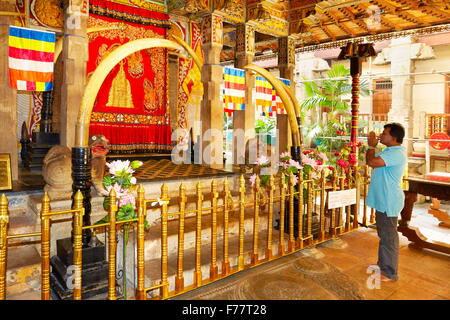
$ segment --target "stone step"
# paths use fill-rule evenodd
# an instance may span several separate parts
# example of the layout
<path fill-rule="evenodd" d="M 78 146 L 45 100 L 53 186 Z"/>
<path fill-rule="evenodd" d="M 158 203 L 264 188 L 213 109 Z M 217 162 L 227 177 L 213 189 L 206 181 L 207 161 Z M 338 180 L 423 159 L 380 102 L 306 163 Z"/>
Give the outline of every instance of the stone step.
<path fill-rule="evenodd" d="M 14 247 L 8 248 L 7 267 L 6 277 L 7 281 L 6 295 L 8 300 L 25 300 L 40 299 L 41 269 L 41 258 L 34 246 L 28 245 L 29 246 Z"/>
<path fill-rule="evenodd" d="M 145 262 L 145 287 L 150 287 L 161 283 L 161 258 L 155 258 Z M 195 248 L 191 248 L 184 251 L 184 284 L 185 288 L 194 284 L 195 260 Z M 201 269 L 203 282 L 210 278 L 211 252 L 211 243 L 204 243 L 201 248 Z M 237 271 L 238 261 L 239 235 L 234 235 L 229 237 L 229 256 L 230 268 L 233 272 Z M 177 269 L 177 253 L 171 253 L 168 258 L 168 272 L 169 292 L 175 291 L 175 280 Z M 249 233 L 244 236 L 244 263 L 247 267 L 252 263 L 253 249 L 253 235 Z M 267 230 L 263 230 L 258 233 L 258 261 L 266 259 L 267 235 Z M 217 245 L 217 260 L 218 272 L 219 278 L 222 273 L 223 249 L 223 240 L 219 239 Z M 279 231 L 273 229 L 272 254 L 274 256 L 278 255 Z M 288 239 L 287 235 L 284 236 L 284 251 L 287 252 Z M 159 295 L 159 290 L 155 290 L 149 293 L 149 297 Z"/>
<path fill-rule="evenodd" d="M 152 259 L 160 256 L 161 248 L 161 224 L 159 223 L 152 226 L 149 231 L 145 233 L 145 255 L 146 259 Z M 196 228 L 196 215 L 185 218 L 184 237 L 184 246 L 186 250 L 195 246 Z M 176 252 L 178 243 L 179 218 L 168 221 L 168 253 Z M 212 218 L 210 214 L 204 213 L 202 217 L 202 242 L 209 242 L 211 237 L 211 224 Z M 235 210 L 229 213 L 229 237 L 239 234 L 239 210 Z M 246 208 L 244 215 L 244 233 L 253 231 L 254 212 L 253 208 Z M 217 238 L 223 238 L 224 212 L 218 212 L 216 220 L 217 230 Z M 268 211 L 259 212 L 259 230 L 263 230 L 267 229 L 268 215 Z M 278 218 L 278 214 L 275 214 L 273 221 Z"/>
<path fill-rule="evenodd" d="M 36 232 L 35 221 L 30 217 L 26 213 L 26 209 L 18 209 L 14 210 L 10 210 L 10 214 L 8 232 L 8 236 L 15 235 L 27 234 Z M 39 241 L 41 237 L 25 237 L 21 238 L 9 239 L 8 242 L 9 245 L 25 242 L 34 241 Z"/>

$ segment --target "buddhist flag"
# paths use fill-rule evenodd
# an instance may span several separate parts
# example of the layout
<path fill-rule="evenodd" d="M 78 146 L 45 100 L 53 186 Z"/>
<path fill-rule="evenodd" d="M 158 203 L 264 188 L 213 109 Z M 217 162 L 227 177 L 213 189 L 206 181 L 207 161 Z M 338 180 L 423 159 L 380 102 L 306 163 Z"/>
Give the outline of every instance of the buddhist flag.
<path fill-rule="evenodd" d="M 18 90 L 37 91 L 49 91 L 53 89 L 54 51 L 55 53 L 55 33 L 24 28 L 10 26 L 9 41 L 9 63 L 10 83 L 11 87 Z"/>
<path fill-rule="evenodd" d="M 283 114 L 287 113 L 285 111 L 284 105 L 275 89 L 273 91 L 273 99 L 274 103 L 272 105 L 272 110 L 273 110 L 278 114 Z M 277 78 L 289 87 L 290 85 L 290 80 L 282 78 Z"/>
<path fill-rule="evenodd" d="M 256 93 L 255 96 L 256 107 L 259 111 L 262 116 L 272 115 L 273 93 L 273 88 L 269 81 L 263 77 L 257 76 L 256 79 L 256 85 L 255 89 Z"/>
<path fill-rule="evenodd" d="M 236 110 L 245 110 L 245 71 L 241 69 L 234 68 L 228 67 L 224 67 L 224 86 L 223 93 L 224 111 L 230 114 Z"/>

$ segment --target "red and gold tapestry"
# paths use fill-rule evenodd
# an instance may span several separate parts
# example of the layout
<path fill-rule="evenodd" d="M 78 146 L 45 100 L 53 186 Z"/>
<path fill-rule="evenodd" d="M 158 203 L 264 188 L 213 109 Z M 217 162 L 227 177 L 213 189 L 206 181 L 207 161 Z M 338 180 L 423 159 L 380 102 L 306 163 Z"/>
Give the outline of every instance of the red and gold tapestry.
<path fill-rule="evenodd" d="M 91 115 L 90 135 L 103 134 L 109 139 L 111 146 L 111 152 L 118 153 L 167 152 L 172 149 L 167 85 L 168 81 L 168 57 L 167 50 L 162 48 L 154 48 L 140 51 L 130 55 L 114 68 L 106 78 L 100 90 Z M 123 28 L 91 33 L 89 35 L 89 59 L 87 67 L 88 77 L 108 54 L 121 45 L 130 41 L 143 38 L 166 38 L 166 27 L 169 15 L 147 11 L 142 16 L 142 8 L 139 12 L 141 18 L 150 18 L 152 23 L 139 24 L 128 21 L 136 21 L 135 8 L 105 1 L 95 0 L 91 3 L 91 12 L 88 23 L 88 27 L 111 26 L 119 25 Z M 105 16 L 92 14 L 93 5 L 97 8 L 95 12 L 100 13 L 105 12 Z M 111 18 L 112 12 L 122 16 L 121 20 Z M 155 15 L 159 19 L 166 17 L 166 21 L 162 20 L 160 26 L 154 19 Z"/>
<path fill-rule="evenodd" d="M 203 85 L 201 81 L 201 76 L 200 71 L 194 62 L 192 58 L 186 58 L 180 57 L 179 60 L 178 85 L 177 128 L 182 129 L 186 129 L 186 133 L 183 137 L 179 137 L 178 145 L 187 146 L 188 140 L 187 141 L 188 133 L 187 113 L 188 103 L 190 103 L 199 108 L 199 101 L 196 101 L 195 97 L 203 95 Z M 201 60 L 203 58 L 202 41 L 202 35 L 200 25 L 193 22 L 189 23 L 190 33 L 189 31 L 190 39 L 186 40 L 191 46 L 193 50 Z M 180 30 L 183 30 L 183 38 L 185 38 L 186 33 L 183 27 L 179 26 Z"/>

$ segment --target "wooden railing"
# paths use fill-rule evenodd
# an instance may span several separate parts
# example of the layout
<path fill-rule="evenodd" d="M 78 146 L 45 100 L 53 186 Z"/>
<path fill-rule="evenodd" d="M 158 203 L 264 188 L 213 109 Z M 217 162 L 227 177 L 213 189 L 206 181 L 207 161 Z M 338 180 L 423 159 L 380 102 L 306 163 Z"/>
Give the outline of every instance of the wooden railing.
<path fill-rule="evenodd" d="M 427 138 L 428 138 L 433 134 L 438 132 L 442 132 L 448 134 L 450 134 L 450 114 L 448 113 L 444 113 L 440 114 L 426 114 L 426 128 Z"/>

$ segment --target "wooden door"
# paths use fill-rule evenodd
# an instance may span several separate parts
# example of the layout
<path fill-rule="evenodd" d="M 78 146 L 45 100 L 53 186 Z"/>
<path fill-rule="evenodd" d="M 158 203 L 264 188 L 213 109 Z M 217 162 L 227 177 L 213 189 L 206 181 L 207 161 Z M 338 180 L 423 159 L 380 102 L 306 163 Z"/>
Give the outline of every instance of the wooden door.
<path fill-rule="evenodd" d="M 372 113 L 374 116 L 383 115 L 387 115 L 390 110 L 392 103 L 392 80 L 380 79 L 375 81 L 375 86 L 373 96 L 373 104 Z"/>

